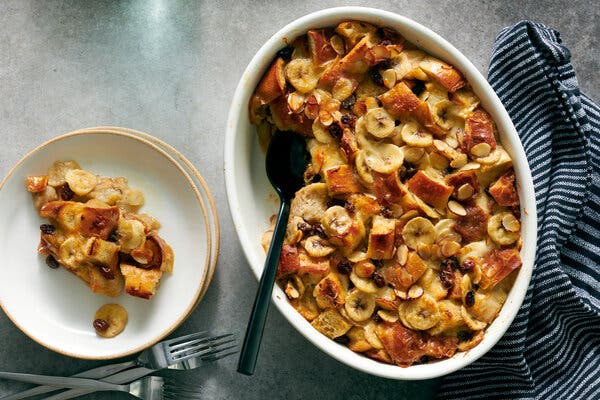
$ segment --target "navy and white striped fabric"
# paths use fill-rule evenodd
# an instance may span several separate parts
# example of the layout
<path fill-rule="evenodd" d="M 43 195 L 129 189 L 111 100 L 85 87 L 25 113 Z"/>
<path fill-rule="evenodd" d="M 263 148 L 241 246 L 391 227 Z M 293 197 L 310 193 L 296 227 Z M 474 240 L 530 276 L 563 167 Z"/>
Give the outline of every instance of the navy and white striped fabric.
<path fill-rule="evenodd" d="M 522 140 L 532 171 L 536 195 L 539 226 L 537 256 L 530 287 L 517 317 L 501 341 L 488 353 L 474 364 L 447 377 L 442 382 L 439 397 L 443 399 L 600 399 L 600 108 L 580 91 L 570 60 L 569 50 L 561 45 L 559 33 L 540 24 L 524 21 L 500 32 L 496 39 L 489 72 L 489 80 L 507 109 Z"/>

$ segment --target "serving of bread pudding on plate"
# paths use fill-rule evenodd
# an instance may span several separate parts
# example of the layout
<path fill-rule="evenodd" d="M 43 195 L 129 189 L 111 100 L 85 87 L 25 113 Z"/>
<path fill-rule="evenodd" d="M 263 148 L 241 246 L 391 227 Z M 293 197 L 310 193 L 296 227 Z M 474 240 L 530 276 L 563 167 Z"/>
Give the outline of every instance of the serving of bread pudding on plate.
<path fill-rule="evenodd" d="M 432 359 L 443 359 L 476 346 L 499 313 L 512 286 L 516 272 L 521 266 L 520 204 L 511 157 L 499 141 L 495 123 L 459 70 L 409 43 L 396 31 L 359 21 L 345 21 L 334 27 L 310 30 L 289 43 L 276 54 L 250 100 L 249 115 L 264 149 L 276 130 L 292 131 L 305 137 L 311 161 L 305 172 L 305 185 L 294 197 L 277 274 L 278 281 L 293 307 L 321 333 L 352 350 L 379 361 L 405 367 Z M 269 248 L 272 228 L 262 236 L 262 247 Z"/>
<path fill-rule="evenodd" d="M 83 169 L 74 161 L 56 161 L 49 169 L 46 175 L 28 176 L 26 182 L 27 190 L 32 193 L 34 205 L 42 218 L 47 218 L 50 223 L 40 225 L 41 237 L 38 251 L 48 257 L 47 262 L 51 268 L 61 265 L 84 281 L 94 293 L 115 297 L 124 289 L 129 295 L 149 299 L 157 292 L 163 272 L 172 273 L 174 258 L 173 249 L 157 234 L 161 224 L 149 215 L 138 212 L 144 201 L 143 193 L 139 190 L 130 188 L 125 177 L 112 178 L 100 176 Z"/>

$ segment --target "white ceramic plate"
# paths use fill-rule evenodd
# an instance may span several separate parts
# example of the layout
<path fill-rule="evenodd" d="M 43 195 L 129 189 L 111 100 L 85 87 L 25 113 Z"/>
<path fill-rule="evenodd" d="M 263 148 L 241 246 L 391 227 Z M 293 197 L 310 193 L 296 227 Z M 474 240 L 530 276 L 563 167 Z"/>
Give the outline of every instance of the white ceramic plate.
<path fill-rule="evenodd" d="M 184 155 L 167 143 L 155 137 L 145 133 L 131 129 L 120 127 L 106 126 L 102 127 L 88 128 L 81 131 L 89 131 L 100 130 L 110 132 L 124 133 L 133 135 L 151 142 L 163 150 L 179 162 L 180 167 L 187 172 L 201 195 L 203 203 L 207 208 L 207 214 L 208 226 L 210 234 L 209 238 L 210 242 L 209 268 L 206 280 L 200 296 L 198 302 L 201 300 L 209 286 L 216 267 L 216 263 L 219 255 L 220 239 L 220 229 L 218 216 L 216 206 L 211 191 L 203 177 L 188 159 Z"/>
<path fill-rule="evenodd" d="M 104 359 L 125 356 L 139 351 L 153 344 L 167 335 L 183 322 L 196 305 L 202 293 L 209 270 L 210 248 L 210 236 L 206 210 L 200 194 L 190 177 L 171 156 L 150 142 L 129 134 L 99 130 L 78 132 L 61 136 L 33 150 L 18 163 L 0 185 L 0 222 L 5 229 L 0 231 L 0 253 L 3 257 L 0 303 L 6 314 L 23 332 L 39 343 L 60 353 L 79 358 Z M 146 201 L 141 210 L 157 218 L 162 224 L 159 233 L 173 248 L 175 254 L 174 273 L 164 276 L 157 294 L 149 301 L 122 294 L 118 297 L 112 298 L 92 293 L 84 283 L 63 268 L 52 270 L 45 265 L 44 258 L 36 253 L 39 236 L 39 225 L 45 221 L 38 215 L 24 186 L 25 176 L 45 173 L 50 165 L 56 160 L 76 159 L 83 168 L 105 176 L 124 176 L 128 178 L 130 187 L 142 189 Z M 125 307 L 129 314 L 129 321 L 124 331 L 114 339 L 104 339 L 97 336 L 92 326 L 93 314 L 103 303 L 114 302 Z"/>
<path fill-rule="evenodd" d="M 453 358 L 403 368 L 378 362 L 353 352 L 329 339 L 313 328 L 289 303 L 281 288 L 276 286 L 273 292 L 273 301 L 285 317 L 298 331 L 319 348 L 334 358 L 356 369 L 378 376 L 395 379 L 428 379 L 450 373 L 471 363 L 483 355 L 500 339 L 515 317 L 523 300 L 530 280 L 535 254 L 537 231 L 535 198 L 531 174 L 524 151 L 516 131 L 504 107 L 484 77 L 464 55 L 444 39 L 427 28 L 407 18 L 390 12 L 365 7 L 340 7 L 318 11 L 295 20 L 274 34 L 258 51 L 245 70 L 236 89 L 229 112 L 224 152 L 226 185 L 230 209 L 237 233 L 253 273 L 259 278 L 264 266 L 265 254 L 260 244 L 261 234 L 268 228 L 270 216 L 276 213 L 277 205 L 272 199 L 276 198 L 266 176 L 263 154 L 258 143 L 256 129 L 249 123 L 248 106 L 250 96 L 278 50 L 309 30 L 334 26 L 345 20 L 357 19 L 380 26 L 394 28 L 408 40 L 433 55 L 457 67 L 470 83 L 487 111 L 491 114 L 497 125 L 502 143 L 513 159 L 521 202 L 523 247 L 521 253 L 523 264 L 500 314 L 487 330 L 483 341 L 470 351 L 457 353 Z"/>

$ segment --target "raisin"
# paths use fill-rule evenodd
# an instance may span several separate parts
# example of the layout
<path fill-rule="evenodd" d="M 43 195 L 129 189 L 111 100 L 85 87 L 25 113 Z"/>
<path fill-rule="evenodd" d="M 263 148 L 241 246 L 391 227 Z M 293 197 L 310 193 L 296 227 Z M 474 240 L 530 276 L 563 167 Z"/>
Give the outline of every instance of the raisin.
<path fill-rule="evenodd" d="M 53 268 L 51 269 L 56 269 L 60 267 L 60 265 L 53 255 L 48 255 L 45 260 L 48 267 Z"/>
<path fill-rule="evenodd" d="M 447 266 L 450 270 L 459 269 L 459 263 L 456 257 L 454 256 L 453 256 L 443 259 L 441 264 L 443 268 Z"/>
<path fill-rule="evenodd" d="M 344 275 L 348 275 L 351 273 L 352 269 L 352 267 L 349 261 L 347 260 L 342 260 L 337 264 L 337 268 L 338 272 Z"/>
<path fill-rule="evenodd" d="M 395 120 L 394 122 L 395 126 L 399 126 L 401 123 L 401 121 L 399 120 Z"/>
<path fill-rule="evenodd" d="M 411 178 L 416 174 L 418 170 L 412 165 L 409 163 L 405 163 L 400 173 L 400 178 L 403 180 L 407 180 Z"/>
<path fill-rule="evenodd" d="M 383 207 L 381 210 L 381 215 L 386 218 L 392 218 L 393 216 L 392 211 L 387 207 Z"/>
<path fill-rule="evenodd" d="M 277 57 L 281 57 L 284 61 L 290 61 L 291 58 L 294 50 L 294 48 L 290 46 L 287 46 L 277 51 L 276 55 Z"/>
<path fill-rule="evenodd" d="M 473 260 L 471 259 L 467 259 L 463 261 L 459 268 L 460 271 L 465 272 L 469 272 L 474 270 L 475 264 Z"/>
<path fill-rule="evenodd" d="M 384 70 L 392 68 L 392 61 L 389 59 L 388 59 L 381 61 L 378 65 L 378 67 L 381 71 L 382 69 Z"/>
<path fill-rule="evenodd" d="M 471 290 L 467 292 L 465 296 L 465 305 L 468 307 L 472 307 L 475 303 L 475 294 L 473 290 Z"/>
<path fill-rule="evenodd" d="M 337 138 L 340 138 L 342 135 L 343 131 L 339 124 L 337 123 L 333 123 L 329 126 L 328 130 L 331 135 Z"/>
<path fill-rule="evenodd" d="M 109 328 L 109 324 L 106 320 L 102 319 L 97 319 L 93 321 L 93 326 L 95 330 L 100 331 L 102 332 L 107 330 Z"/>
<path fill-rule="evenodd" d="M 336 342 L 343 345 L 347 345 L 350 341 L 349 337 L 345 335 L 344 335 L 337 337 L 333 339 Z"/>
<path fill-rule="evenodd" d="M 45 234 L 53 234 L 55 231 L 56 230 L 54 226 L 50 224 L 41 224 L 40 227 L 41 232 Z"/>
<path fill-rule="evenodd" d="M 377 323 L 379 323 L 383 322 L 383 319 L 378 315 L 380 314 L 375 313 L 373 317 L 373 321 Z"/>
<path fill-rule="evenodd" d="M 354 125 L 355 120 L 355 116 L 351 114 L 343 114 L 340 120 L 343 124 L 350 125 Z"/>
<path fill-rule="evenodd" d="M 415 84 L 411 89 L 413 93 L 417 96 L 418 96 L 422 93 L 425 88 L 425 85 L 423 81 L 421 81 L 417 80 Z"/>
<path fill-rule="evenodd" d="M 107 239 L 108 241 L 113 242 L 117 242 L 118 240 L 118 236 L 116 230 L 112 231 Z"/>
<path fill-rule="evenodd" d="M 384 86 L 383 78 L 381 75 L 381 74 L 378 69 L 372 68 L 369 71 L 369 75 L 372 80 L 375 84 L 380 86 Z"/>
<path fill-rule="evenodd" d="M 313 233 L 323 239 L 327 239 L 327 235 L 324 230 L 323 226 L 321 224 L 317 224 L 313 226 Z"/>
<path fill-rule="evenodd" d="M 112 280 L 115 279 L 114 273 L 113 273 L 112 269 L 108 266 L 103 265 L 101 266 L 100 267 L 100 271 L 104 277 L 104 278 L 108 280 Z"/>
<path fill-rule="evenodd" d="M 446 264 L 445 266 L 443 262 L 442 263 L 442 268 L 440 272 L 440 278 L 441 282 L 444 287 L 449 289 L 450 287 L 451 289 L 454 284 L 454 274 L 451 267 L 450 266 Z"/>
<path fill-rule="evenodd" d="M 72 199 L 75 195 L 75 194 L 71 189 L 67 183 L 64 183 L 64 184 L 58 187 L 57 189 L 60 199 L 63 200 L 68 201 Z"/>
<path fill-rule="evenodd" d="M 297 224 L 297 228 L 301 231 L 306 234 L 310 234 L 311 233 L 313 228 L 312 227 L 311 225 L 305 222 L 301 222 Z"/>
<path fill-rule="evenodd" d="M 328 208 L 335 206 L 339 206 L 344 207 L 346 203 L 344 200 L 341 200 L 336 198 L 332 198 L 328 200 L 326 204 Z"/>
<path fill-rule="evenodd" d="M 373 280 L 377 287 L 381 288 L 385 286 L 385 280 L 384 278 L 379 272 L 375 271 L 372 276 Z"/>
<path fill-rule="evenodd" d="M 348 212 L 350 214 L 354 214 L 356 210 L 355 206 L 351 203 L 347 201 L 344 203 L 344 207 Z"/>
<path fill-rule="evenodd" d="M 342 108 L 349 110 L 353 108 L 353 107 L 356 102 L 356 96 L 353 94 L 341 102 Z"/>

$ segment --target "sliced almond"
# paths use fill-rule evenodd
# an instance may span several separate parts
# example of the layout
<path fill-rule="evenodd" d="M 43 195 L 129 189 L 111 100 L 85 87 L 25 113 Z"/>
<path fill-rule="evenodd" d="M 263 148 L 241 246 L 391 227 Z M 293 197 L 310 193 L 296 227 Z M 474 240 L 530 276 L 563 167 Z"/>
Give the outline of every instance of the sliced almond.
<path fill-rule="evenodd" d="M 439 249 L 440 253 L 443 258 L 447 258 L 453 256 L 457 254 L 461 247 L 460 243 L 457 242 L 452 240 L 446 240 L 442 242 L 442 243 L 439 247 Z"/>
<path fill-rule="evenodd" d="M 486 157 L 490 154 L 491 148 L 489 144 L 485 142 L 482 142 L 475 145 L 471 148 L 470 152 L 473 156 L 483 158 L 481 157 Z"/>
<path fill-rule="evenodd" d="M 407 292 L 399 289 L 394 289 L 395 294 L 401 299 L 403 300 L 407 300 L 409 297 Z"/>
<path fill-rule="evenodd" d="M 459 153 L 456 158 L 452 159 L 451 163 L 450 161 L 450 166 L 453 168 L 457 169 L 461 168 L 461 169 L 467 164 L 468 158 L 466 154 L 462 153 Z"/>
<path fill-rule="evenodd" d="M 406 263 L 408 258 L 408 254 L 409 252 L 407 244 L 403 244 L 397 247 L 396 258 L 398 262 L 403 267 Z"/>
<path fill-rule="evenodd" d="M 468 199 L 472 197 L 474 193 L 474 189 L 472 185 L 468 183 L 466 183 L 462 185 L 457 189 L 457 198 L 460 200 L 464 200 Z"/>
<path fill-rule="evenodd" d="M 394 69 L 388 69 L 381 72 L 381 74 L 384 86 L 388 89 L 391 89 L 396 83 L 397 78 L 396 73 Z"/>
<path fill-rule="evenodd" d="M 459 216 L 466 216 L 467 214 L 466 209 L 459 203 L 455 201 L 452 200 L 448 202 L 448 210 L 455 214 Z"/>
<path fill-rule="evenodd" d="M 520 230 L 520 223 L 513 214 L 507 213 L 502 218 L 502 224 L 507 231 L 512 232 L 519 232 Z"/>
<path fill-rule="evenodd" d="M 451 148 L 455 149 L 457 148 L 459 144 L 456 138 L 449 136 L 445 138 L 445 141 Z"/>
<path fill-rule="evenodd" d="M 293 92 L 288 95 L 287 100 L 288 105 L 290 110 L 295 113 L 301 113 L 303 110 L 306 99 L 305 95 L 299 92 Z"/>

